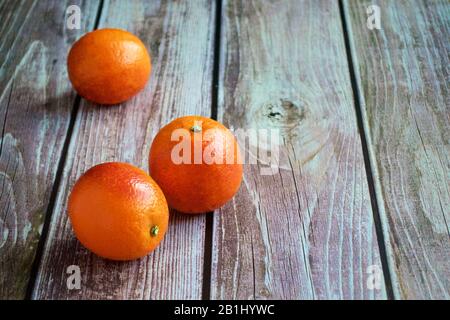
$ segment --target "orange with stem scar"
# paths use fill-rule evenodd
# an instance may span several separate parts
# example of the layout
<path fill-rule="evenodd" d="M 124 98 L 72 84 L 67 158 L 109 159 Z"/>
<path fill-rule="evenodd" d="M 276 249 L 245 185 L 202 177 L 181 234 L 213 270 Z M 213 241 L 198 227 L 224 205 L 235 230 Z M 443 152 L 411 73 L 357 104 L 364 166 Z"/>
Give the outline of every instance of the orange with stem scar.
<path fill-rule="evenodd" d="M 111 162 L 98 165 L 88 170 L 75 184 L 69 197 L 68 208 L 69 216 L 75 233 L 80 242 L 87 248 L 102 257 L 114 260 L 133 260 L 144 256 L 156 248 L 163 238 L 167 230 L 169 216 L 167 203 L 161 190 L 149 175 L 142 170 L 126 163 Z"/>
<path fill-rule="evenodd" d="M 220 123 L 209 118 L 198 116 L 186 116 L 174 120 L 160 130 L 153 141 L 150 152 L 149 165 L 152 178 L 156 181 L 163 191 L 170 207 L 185 213 L 201 213 L 215 210 L 223 205 L 233 197 L 238 190 L 243 176 L 243 169 L 237 142 L 231 131 Z"/>

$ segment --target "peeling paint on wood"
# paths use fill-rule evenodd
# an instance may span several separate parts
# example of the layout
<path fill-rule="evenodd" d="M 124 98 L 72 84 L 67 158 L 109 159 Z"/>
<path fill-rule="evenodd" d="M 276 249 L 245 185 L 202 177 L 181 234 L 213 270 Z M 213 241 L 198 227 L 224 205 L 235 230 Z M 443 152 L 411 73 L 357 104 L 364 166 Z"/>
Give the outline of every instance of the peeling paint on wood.
<path fill-rule="evenodd" d="M 228 0 L 224 2 L 223 13 L 219 94 L 219 118 L 233 128 L 280 129 L 280 171 L 274 175 L 261 175 L 262 164 L 246 166 L 244 181 L 237 196 L 214 215 L 211 299 L 385 299 L 386 293 L 382 275 L 380 290 L 370 290 L 367 285 L 369 265 L 381 266 L 360 140 L 358 131 L 338 3 L 334 1 L 250 1 Z"/>
<path fill-rule="evenodd" d="M 60 1 L 57 6 L 43 1 L 5 1 L 0 7 L 0 39 L 0 127 L 1 135 L 0 158 L 0 299 L 19 299 L 24 298 L 44 219 L 48 208 L 50 196 L 70 119 L 70 115 L 75 96 L 70 90 L 70 85 L 67 81 L 65 58 L 69 43 L 76 37 L 93 27 L 98 2 L 81 3 L 73 0 L 86 12 L 80 30 L 73 31 L 71 35 L 61 33 L 65 26 L 64 11 L 68 1 Z"/>
<path fill-rule="evenodd" d="M 124 104 L 108 107 L 97 106 L 82 100 L 77 117 L 60 188 L 52 218 L 44 255 L 33 295 L 35 299 L 201 299 L 203 268 L 203 259 L 205 216 L 189 216 L 171 213 L 169 230 L 160 246 L 153 253 L 137 261 L 127 262 L 113 262 L 100 259 L 82 247 L 75 238 L 66 214 L 66 202 L 70 191 L 77 178 L 93 165 L 108 161 L 121 161 L 130 163 L 147 170 L 148 154 L 152 139 L 163 125 L 180 116 L 190 114 L 210 115 L 213 59 L 214 5 L 209 0 L 183 2 L 177 1 L 105 1 L 99 27 L 116 27 L 123 28 L 137 35 L 148 48 L 152 57 L 153 68 L 150 82 L 142 92 Z M 66 268 L 73 264 L 80 266 L 82 278 L 80 290 L 68 290 L 66 286 Z"/>
<path fill-rule="evenodd" d="M 104 161 L 126 161 L 147 170 L 148 151 L 154 134 L 165 124 L 178 116 L 190 114 L 211 115 L 216 1 L 104 1 L 99 27 L 124 27 L 141 38 L 152 55 L 152 79 L 143 92 L 122 105 L 103 107 L 81 100 L 59 186 L 54 185 L 75 99 L 66 71 L 66 54 L 74 41 L 93 28 L 100 1 L 53 1 L 4 1 L 0 6 L 0 183 L 0 299 L 24 298 L 32 265 L 53 190 L 57 191 L 49 229 L 32 296 L 36 299 L 202 299 L 204 259 L 206 216 L 186 216 L 172 212 L 168 235 L 157 250 L 142 260 L 122 263 L 102 260 L 83 248 L 75 238 L 66 214 L 66 200 L 75 180 L 90 167 Z M 279 129 L 280 171 L 273 175 L 261 175 L 268 163 L 265 158 L 256 165 L 246 165 L 244 181 L 237 196 L 214 214 L 210 299 L 386 299 L 383 277 L 380 290 L 368 288 L 370 265 L 382 270 L 356 118 L 338 1 L 292 0 L 281 1 L 223 0 L 217 118 L 232 128 Z M 450 204 L 449 95 L 448 84 L 450 12 L 449 1 L 343 0 L 343 7 L 352 53 L 365 132 L 395 298 L 450 299 Z M 82 7 L 82 30 L 67 30 L 64 21 L 66 7 L 74 3 Z M 369 30 L 366 25 L 368 5 L 380 5 L 382 30 Z M 79 265 L 82 277 L 81 290 L 69 290 L 66 285 L 68 266 Z M 267 152 L 272 141 L 262 140 L 258 147 Z M 254 161 L 258 154 L 247 150 Z"/>
<path fill-rule="evenodd" d="M 386 242 L 395 296 L 404 299 L 450 299 L 450 136 L 450 110 L 449 73 L 450 3 L 446 1 L 389 1 L 345 1 L 345 12 L 351 32 L 352 47 L 366 134 L 368 140 L 380 211 Z M 369 4 L 379 5 L 381 9 L 381 30 L 368 30 L 366 26 L 366 9 Z"/>

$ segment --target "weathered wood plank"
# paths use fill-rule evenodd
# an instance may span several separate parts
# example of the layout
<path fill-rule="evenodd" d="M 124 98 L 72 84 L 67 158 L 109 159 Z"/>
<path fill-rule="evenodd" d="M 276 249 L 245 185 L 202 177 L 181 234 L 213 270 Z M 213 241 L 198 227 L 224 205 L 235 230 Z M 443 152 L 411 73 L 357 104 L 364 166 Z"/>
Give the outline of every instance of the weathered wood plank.
<path fill-rule="evenodd" d="M 172 213 L 169 230 L 160 247 L 147 257 L 137 261 L 122 263 L 103 260 L 84 249 L 74 237 L 66 212 L 66 201 L 72 186 L 78 177 L 93 165 L 107 161 L 123 161 L 147 169 L 149 148 L 153 137 L 162 126 L 174 118 L 188 114 L 210 115 L 211 103 L 213 38 L 214 30 L 214 3 L 203 1 L 105 1 L 99 27 L 120 27 L 132 32 L 142 39 L 151 53 L 153 66 L 151 79 L 145 90 L 127 103 L 111 107 L 101 107 L 82 101 L 70 145 L 63 180 L 53 214 L 48 239 L 33 296 L 34 299 L 95 299 L 99 298 L 118 299 L 196 299 L 201 298 L 204 242 L 205 216 L 190 217 Z M 79 265 L 82 274 L 81 290 L 68 290 L 66 286 L 66 268 L 71 265 Z"/>
<path fill-rule="evenodd" d="M 366 133 L 374 175 L 381 218 L 383 225 L 393 282 L 395 297 L 405 299 L 450 299 L 450 150 L 449 143 L 450 121 L 449 62 L 450 42 L 450 3 L 446 1 L 392 1 L 345 1 L 346 19 L 349 25 L 353 56 Z M 366 25 L 366 8 L 372 4 L 380 5 L 382 30 L 369 31 Z"/>
<path fill-rule="evenodd" d="M 353 99 L 338 3 L 334 1 L 291 1 L 275 2 L 227 0 L 224 4 L 223 15 L 219 97 L 219 116 L 224 123 L 235 128 L 280 129 L 280 170 L 274 175 L 261 175 L 261 168 L 266 167 L 264 163 L 246 166 L 244 182 L 238 195 L 215 215 L 211 297 L 217 299 L 227 298 L 258 299 L 323 299 L 327 298 L 380 299 L 387 297 L 381 273 L 380 290 L 370 290 L 366 284 L 368 280 L 367 268 L 373 264 L 382 270 L 375 232 L 360 140 L 354 110 Z"/>
<path fill-rule="evenodd" d="M 56 4 L 45 1 L 3 1 L 0 6 L 0 129 L 2 133 L 0 151 L 0 299 L 17 299 L 24 298 L 44 219 L 48 208 L 50 196 L 68 128 L 75 96 L 70 90 L 70 85 L 67 81 L 65 58 L 70 43 L 81 34 L 93 28 L 98 2 L 61 1 Z M 65 9 L 70 4 L 78 4 L 84 13 L 80 30 L 67 31 L 65 21 Z"/>

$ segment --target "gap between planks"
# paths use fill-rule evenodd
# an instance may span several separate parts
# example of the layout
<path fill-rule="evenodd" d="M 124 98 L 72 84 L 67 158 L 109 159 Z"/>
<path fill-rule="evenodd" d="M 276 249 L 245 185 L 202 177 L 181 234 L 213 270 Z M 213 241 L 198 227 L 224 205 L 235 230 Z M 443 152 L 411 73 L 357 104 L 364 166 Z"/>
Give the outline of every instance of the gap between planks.
<path fill-rule="evenodd" d="M 349 72 L 354 100 L 354 104 L 359 134 L 360 136 L 364 161 L 368 186 L 372 209 L 375 229 L 377 236 L 379 250 L 386 288 L 387 298 L 391 300 L 394 299 L 394 294 L 392 286 L 391 275 L 389 269 L 388 260 L 386 252 L 385 239 L 379 211 L 377 195 L 375 191 L 375 187 L 372 169 L 373 165 L 370 159 L 369 151 L 366 137 L 367 133 L 365 128 L 361 110 L 362 107 L 355 73 L 351 48 L 351 43 L 349 37 L 348 23 L 345 16 L 343 4 L 343 0 L 339 0 L 339 10 L 341 17 L 344 40 L 348 62 Z"/>
<path fill-rule="evenodd" d="M 74 238 L 65 214 L 65 200 L 71 184 L 88 168 L 94 164 L 106 161 L 124 161 L 146 167 L 148 151 L 150 139 L 158 127 L 183 114 L 201 114 L 209 116 L 211 111 L 211 86 L 212 74 L 215 3 L 207 2 L 180 3 L 175 1 L 163 3 L 133 2 L 129 6 L 119 1 L 105 1 L 100 26 L 122 27 L 140 36 L 149 45 L 154 61 L 153 80 L 143 92 L 131 101 L 110 111 L 96 107 L 82 100 L 70 146 L 62 183 L 66 186 L 60 188 L 38 276 L 32 295 L 32 299 L 91 298 L 141 299 L 176 298 L 197 299 L 202 297 L 204 234 L 205 217 L 189 217 L 173 214 L 174 225 L 161 246 L 151 255 L 141 261 L 124 264 L 107 263 L 82 248 Z M 83 291 L 74 293 L 66 290 L 64 276 L 64 266 L 79 262 L 83 273 Z M 129 145 L 121 144 L 124 132 L 139 140 Z M 188 31 L 200 25 L 202 31 L 199 36 Z M 132 121 L 137 121 L 134 127 L 126 126 L 125 116 Z M 105 149 L 101 141 L 107 141 L 115 147 Z M 111 131 L 116 121 L 119 134 Z M 200 19 L 194 19 L 192 13 L 200 13 Z M 186 49 L 194 58 L 187 58 Z M 149 107 L 142 110 L 142 104 Z M 139 126 L 147 131 L 138 130 Z M 49 280 L 53 284 L 48 287 Z M 175 236 L 178 232 L 181 238 Z M 170 255 L 165 253 L 170 250 Z"/>
<path fill-rule="evenodd" d="M 257 169 L 248 167 L 242 189 L 232 202 L 222 208 L 220 215 L 215 216 L 213 237 L 215 246 L 213 254 L 212 297 L 230 299 L 288 299 L 385 298 L 384 281 L 380 292 L 369 291 L 364 285 L 366 266 L 379 263 L 378 247 L 371 209 L 371 205 L 359 136 L 354 110 L 345 46 L 342 36 L 342 23 L 337 2 L 317 1 L 287 1 L 282 8 L 274 4 L 255 1 L 226 1 L 224 6 L 219 103 L 219 118 L 227 124 L 243 128 L 289 128 L 282 152 L 287 164 L 276 176 L 262 178 Z M 279 118 L 270 117 L 271 110 L 278 111 Z M 287 226 L 288 232 L 276 232 Z M 272 188 L 264 188 L 269 182 Z M 318 141 L 319 145 L 307 141 Z M 326 134 L 331 131 L 333 138 Z"/>
<path fill-rule="evenodd" d="M 68 32 L 63 21 L 68 1 L 61 1 L 57 7 L 48 3 L 26 0 L 18 6 L 10 2 L 0 8 L 0 14 L 7 24 L 0 31 L 5 42 L 0 46 L 3 73 L 0 77 L 0 85 L 2 92 L 0 99 L 3 130 L 0 177 L 2 188 L 0 200 L 3 209 L 0 224 L 2 239 L 0 247 L 0 296 L 7 299 L 25 299 L 31 273 L 42 231 L 65 140 L 76 95 L 70 88 L 70 84 L 67 80 L 65 63 L 61 63 L 61 58 L 66 56 L 69 44 L 76 40 L 82 33 L 93 29 L 99 2 L 85 2 L 75 1 L 85 13 L 79 29 Z"/>
<path fill-rule="evenodd" d="M 222 18 L 222 0 L 216 0 L 216 5 L 215 24 L 213 65 L 213 69 L 211 93 L 211 118 L 217 121 L 218 113 L 218 92 L 220 68 L 221 28 Z M 210 212 L 206 214 L 205 227 L 205 236 L 204 261 L 202 295 L 202 300 L 211 300 L 211 283 L 212 261 L 213 240 L 214 218 L 214 212 Z M 219 215 L 219 212 L 215 213 Z"/>
<path fill-rule="evenodd" d="M 53 211 L 55 207 L 56 200 L 61 183 L 63 172 L 66 162 L 69 147 L 81 101 L 81 97 L 77 94 L 75 98 L 65 139 L 63 146 L 60 160 L 58 166 L 47 209 L 43 225 L 42 232 L 38 245 L 35 257 L 32 265 L 30 277 L 25 296 L 25 300 L 31 300 L 32 295 L 37 276 L 46 242 Z M 94 24 L 93 30 L 97 29 L 99 24 L 102 12 L 104 0 L 99 0 L 99 3 Z"/>
<path fill-rule="evenodd" d="M 432 299 L 449 297 L 449 265 L 448 236 L 450 232 L 448 224 L 449 200 L 447 172 L 448 162 L 448 140 L 445 134 L 448 130 L 448 89 L 447 82 L 448 50 L 445 40 L 448 33 L 448 12 L 450 8 L 447 1 L 426 2 L 421 0 L 412 5 L 408 2 L 388 1 L 344 1 L 344 10 L 350 32 L 351 47 L 364 126 L 367 137 L 369 155 L 373 168 L 374 181 L 383 229 L 392 284 L 395 298 L 404 299 Z M 382 28 L 367 35 L 366 20 L 366 7 L 371 4 L 378 4 L 382 9 Z"/>

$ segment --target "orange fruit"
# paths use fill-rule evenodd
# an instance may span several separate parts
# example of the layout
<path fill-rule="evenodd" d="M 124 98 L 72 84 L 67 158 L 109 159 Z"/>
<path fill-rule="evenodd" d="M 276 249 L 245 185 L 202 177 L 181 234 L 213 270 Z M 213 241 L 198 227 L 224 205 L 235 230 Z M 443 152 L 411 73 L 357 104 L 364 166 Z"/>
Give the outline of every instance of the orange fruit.
<path fill-rule="evenodd" d="M 117 29 L 100 29 L 88 33 L 75 42 L 69 53 L 67 61 L 69 78 L 78 94 L 91 101 L 101 104 L 116 104 L 125 101 L 143 89 L 149 78 L 151 69 L 151 60 L 146 48 L 139 38 L 126 31 Z"/>
<path fill-rule="evenodd" d="M 238 190 L 242 179 L 243 169 L 237 142 L 231 131 L 218 122 L 209 118 L 198 116 L 186 116 L 174 120 L 161 129 L 154 139 L 150 150 L 149 165 L 152 178 L 158 183 L 165 195 L 170 207 L 185 213 L 201 213 L 215 210 L 231 199 Z"/>
<path fill-rule="evenodd" d="M 116 162 L 97 164 L 80 177 L 74 186 L 69 197 L 68 206 L 69 215 L 76 237 L 84 246 L 101 257 L 114 260 L 133 260 L 144 256 L 156 248 L 163 238 L 167 229 L 169 214 L 166 200 L 160 188 L 146 172 L 129 164 Z"/>

